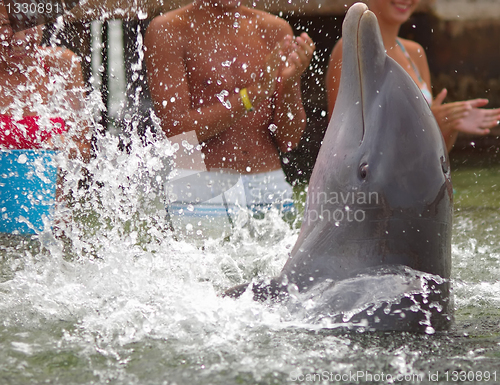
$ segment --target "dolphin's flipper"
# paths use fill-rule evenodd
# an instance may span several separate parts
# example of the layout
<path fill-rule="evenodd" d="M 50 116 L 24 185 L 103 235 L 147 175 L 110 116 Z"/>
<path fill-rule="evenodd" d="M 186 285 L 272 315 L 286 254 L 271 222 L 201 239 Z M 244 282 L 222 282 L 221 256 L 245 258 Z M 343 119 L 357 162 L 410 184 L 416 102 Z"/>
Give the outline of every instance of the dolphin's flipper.
<path fill-rule="evenodd" d="M 288 294 L 287 285 L 279 278 L 273 278 L 273 279 L 261 282 L 249 284 L 251 283 L 242 284 L 231 288 L 225 291 L 223 295 L 224 297 L 239 298 L 250 286 L 253 293 L 253 300 L 262 302 L 271 300 L 273 302 L 285 299 Z"/>

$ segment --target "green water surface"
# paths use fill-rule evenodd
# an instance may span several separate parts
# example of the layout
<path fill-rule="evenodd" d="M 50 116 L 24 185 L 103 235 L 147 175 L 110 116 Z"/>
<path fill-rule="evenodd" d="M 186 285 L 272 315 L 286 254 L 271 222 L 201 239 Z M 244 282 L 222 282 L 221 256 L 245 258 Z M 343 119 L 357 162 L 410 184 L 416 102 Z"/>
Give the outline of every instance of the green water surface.
<path fill-rule="evenodd" d="M 363 333 L 293 327 L 275 326 L 266 322 L 244 322 L 240 326 L 238 317 L 223 309 L 198 313 L 177 310 L 197 306 L 187 303 L 171 309 L 161 304 L 162 296 L 161 285 L 157 286 L 158 292 L 141 299 L 141 288 L 127 287 L 127 281 L 118 278 L 126 269 L 116 265 L 106 274 L 115 275 L 124 293 L 131 292 L 139 303 L 134 309 L 144 309 L 132 317 L 124 313 L 123 326 L 111 327 L 122 322 L 120 316 L 129 298 L 118 290 L 116 296 L 107 296 L 103 292 L 102 312 L 108 314 L 99 318 L 100 307 L 88 301 L 76 302 L 80 297 L 75 294 L 75 302 L 65 311 L 54 303 L 54 312 L 50 312 L 50 302 L 40 296 L 44 309 L 38 309 L 34 299 L 37 291 L 43 292 L 48 285 L 56 296 L 58 275 L 48 276 L 39 271 L 40 282 L 24 282 L 25 287 L 6 286 L 14 277 L 37 264 L 26 264 L 26 260 L 50 258 L 34 245 L 17 248 L 4 239 L 0 259 L 0 384 L 24 385 L 31 384 L 169 384 L 286 384 L 299 383 L 342 384 L 391 383 L 383 374 L 401 378 L 393 383 L 465 383 L 500 384 L 500 192 L 500 160 L 496 151 L 486 153 L 452 154 L 455 211 L 454 216 L 452 285 L 455 298 L 455 324 L 450 332 L 427 335 L 407 333 Z M 61 270 L 74 269 L 75 280 L 84 273 L 73 258 L 62 262 Z M 150 264 L 151 280 L 161 280 L 163 270 Z M 103 325 L 87 325 L 92 316 L 102 320 Z M 16 296 L 16 302 L 2 307 L 12 296 Z M 66 281 L 60 290 L 72 290 Z M 207 250 L 198 251 L 209 258 L 211 251 Z M 149 326 L 153 320 L 160 320 L 160 325 Z M 105 267 L 95 263 L 96 273 Z M 130 245 L 125 242 L 119 246 L 126 250 Z M 100 301 L 99 296 L 92 296 L 91 301 Z M 30 297 L 30 306 L 22 299 Z M 130 277 L 130 287 L 136 282 Z M 86 264 L 82 269 L 93 269 Z M 163 329 L 173 331 L 162 334 Z"/>

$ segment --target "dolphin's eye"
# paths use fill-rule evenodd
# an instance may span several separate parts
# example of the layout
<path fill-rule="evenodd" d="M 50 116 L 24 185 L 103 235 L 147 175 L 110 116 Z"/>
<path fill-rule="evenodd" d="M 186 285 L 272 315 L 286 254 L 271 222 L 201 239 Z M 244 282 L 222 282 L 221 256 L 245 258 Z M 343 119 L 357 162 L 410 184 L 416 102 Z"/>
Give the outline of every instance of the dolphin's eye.
<path fill-rule="evenodd" d="M 361 179 L 366 179 L 366 178 L 368 174 L 368 170 L 369 168 L 367 163 L 362 163 L 359 168 L 359 175 Z"/>
<path fill-rule="evenodd" d="M 448 173 L 449 167 L 448 169 L 448 164 L 445 157 L 443 156 L 441 156 L 440 159 L 443 173 Z"/>

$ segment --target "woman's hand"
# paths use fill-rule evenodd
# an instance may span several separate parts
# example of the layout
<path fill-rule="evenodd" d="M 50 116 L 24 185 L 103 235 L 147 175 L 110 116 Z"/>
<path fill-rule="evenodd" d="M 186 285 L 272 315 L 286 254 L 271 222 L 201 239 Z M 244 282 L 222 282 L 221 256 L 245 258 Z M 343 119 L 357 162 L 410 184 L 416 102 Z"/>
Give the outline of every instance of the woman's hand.
<path fill-rule="evenodd" d="M 457 122 L 456 130 L 461 132 L 480 135 L 485 135 L 490 133 L 490 129 L 498 125 L 500 118 L 500 108 L 494 109 L 488 109 L 478 108 L 487 104 L 487 100 L 483 104 L 484 99 L 478 99 L 469 101 L 472 107 L 468 114 Z"/>
<path fill-rule="evenodd" d="M 446 89 L 443 89 L 437 96 L 432 104 L 431 109 L 442 132 L 449 134 L 452 130 L 469 134 L 478 135 L 485 135 L 489 133 L 489 129 L 494 127 L 499 124 L 500 116 L 500 108 L 494 109 L 488 109 L 480 108 L 488 104 L 488 99 L 476 99 L 443 104 L 443 102 L 447 94 Z"/>
<path fill-rule="evenodd" d="M 456 130 L 458 126 L 459 121 L 466 117 L 472 108 L 470 103 L 463 101 L 443 104 L 445 98 L 447 94 L 447 90 L 443 89 L 436 97 L 431 105 L 431 109 L 440 128 L 443 133 L 446 131 Z"/>

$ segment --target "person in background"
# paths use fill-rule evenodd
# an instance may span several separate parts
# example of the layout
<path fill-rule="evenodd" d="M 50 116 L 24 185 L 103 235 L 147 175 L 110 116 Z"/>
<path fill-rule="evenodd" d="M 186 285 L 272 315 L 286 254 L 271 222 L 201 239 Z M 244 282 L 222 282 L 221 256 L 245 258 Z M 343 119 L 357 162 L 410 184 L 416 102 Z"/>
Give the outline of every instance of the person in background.
<path fill-rule="evenodd" d="M 84 110 L 85 90 L 79 58 L 68 49 L 41 46 L 42 26 L 14 32 L 5 6 L 0 1 L 0 162 L 2 170 L 0 177 L 0 206 L 2 213 L 0 220 L 0 233 L 34 234 L 54 225 L 53 217 L 57 201 L 58 213 L 65 205 L 69 192 L 64 191 L 68 175 L 57 166 L 56 152 L 60 152 L 76 162 L 86 162 L 90 159 L 91 148 L 90 133 Z M 61 214 L 55 222 L 61 224 Z M 83 175 L 74 176 L 81 180 Z"/>
<path fill-rule="evenodd" d="M 162 129 L 168 138 L 195 130 L 209 175 L 216 177 L 227 172 L 240 174 L 245 187 L 248 206 L 274 204 L 292 196 L 292 191 L 281 168 L 280 153 L 287 153 L 298 145 L 306 124 L 306 117 L 301 97 L 300 77 L 309 65 L 316 46 L 305 32 L 294 38 L 291 27 L 285 20 L 265 12 L 242 6 L 240 0 L 197 0 L 189 5 L 156 17 L 149 25 L 145 38 L 148 81 L 157 114 L 161 121 Z"/>
<path fill-rule="evenodd" d="M 42 25 L 14 33 L 10 24 L 8 14 L 4 5 L 0 1 L 0 148 L 5 150 L 20 149 L 56 149 L 67 151 L 71 158 L 81 157 L 84 161 L 89 159 L 91 149 L 88 125 L 83 115 L 85 93 L 80 60 L 68 49 L 39 46 L 42 36 Z"/>
<path fill-rule="evenodd" d="M 499 124 L 500 118 L 500 108 L 492 109 L 486 109 L 482 108 L 488 103 L 488 99 L 476 99 L 443 104 L 448 91 L 444 88 L 434 99 L 431 92 L 432 88 L 429 68 L 426 56 L 422 46 L 413 41 L 400 38 L 398 36 L 401 25 L 407 21 L 421 0 L 367 0 L 368 8 L 376 15 L 387 54 L 405 69 L 421 90 L 424 97 L 429 104 L 443 135 L 448 152 L 452 149 L 459 132 L 477 135 L 487 135 L 490 129 Z M 328 96 L 328 113 L 331 118 L 337 96 L 340 81 L 342 57 L 342 39 L 340 39 L 332 50 L 327 71 L 326 83 Z"/>

